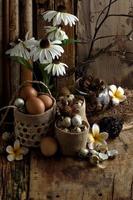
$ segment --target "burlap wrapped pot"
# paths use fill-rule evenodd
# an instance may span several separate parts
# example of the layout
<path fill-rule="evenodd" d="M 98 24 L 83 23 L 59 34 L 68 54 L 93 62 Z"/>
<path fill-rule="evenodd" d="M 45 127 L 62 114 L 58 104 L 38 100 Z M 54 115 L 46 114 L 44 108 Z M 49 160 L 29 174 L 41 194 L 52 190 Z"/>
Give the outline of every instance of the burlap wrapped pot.
<path fill-rule="evenodd" d="M 79 149 L 86 148 L 87 140 L 88 136 L 89 128 L 88 128 L 85 130 L 80 133 L 74 132 L 67 132 L 62 129 L 61 129 L 57 127 L 57 123 L 55 123 L 55 135 L 59 143 L 61 150 L 62 154 L 66 156 L 74 156 L 81 150 Z M 86 122 L 87 128 L 88 126 L 88 125 Z"/>

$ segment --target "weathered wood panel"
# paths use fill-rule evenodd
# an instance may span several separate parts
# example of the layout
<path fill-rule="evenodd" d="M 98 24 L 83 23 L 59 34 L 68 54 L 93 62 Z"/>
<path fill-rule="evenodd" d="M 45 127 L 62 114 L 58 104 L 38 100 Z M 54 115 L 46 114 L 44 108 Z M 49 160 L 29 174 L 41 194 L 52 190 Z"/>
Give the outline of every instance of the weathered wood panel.
<path fill-rule="evenodd" d="M 0 106 L 2 102 L 2 31 L 0 31 Z M 2 10 L 3 6 L 2 0 L 0 0 L 0 30 L 2 30 L 2 21 L 3 17 L 2 19 L 2 14 L 3 8 Z"/>
<path fill-rule="evenodd" d="M 6 58 L 4 53 L 7 49 L 7 48 L 9 41 L 9 0 L 5 0 L 4 2 L 3 0 L 3 16 L 7 16 L 5 17 L 3 17 L 3 24 L 2 39 L 3 43 L 2 41 L 3 50 L 2 52 L 3 56 L 3 60 L 2 64 L 4 67 L 2 69 L 2 77 L 5 77 L 3 78 L 2 79 L 2 95 L 3 97 L 2 102 L 3 104 L 7 104 L 10 98 L 10 74 L 9 63 Z M 6 87 L 6 91 L 5 89 Z"/>
<path fill-rule="evenodd" d="M 20 17 L 21 17 L 20 24 L 20 37 L 22 37 L 24 39 L 27 32 L 29 33 L 29 38 L 31 38 L 33 34 L 33 13 L 32 0 L 20 0 L 20 7 L 19 5 L 20 9 Z M 32 80 L 32 72 L 28 69 L 27 69 L 22 66 L 21 69 L 21 82 L 22 82 L 26 80 Z M 23 11 L 22 13 L 21 11 L 22 9 Z"/>
<path fill-rule="evenodd" d="M 16 40 L 17 38 L 18 40 L 19 34 L 19 0 L 15 0 L 13 1 L 9 1 L 9 42 L 12 42 Z M 20 66 L 12 61 L 10 61 L 10 65 L 7 67 L 10 67 L 10 81 L 11 95 L 16 91 L 17 91 L 20 81 Z"/>

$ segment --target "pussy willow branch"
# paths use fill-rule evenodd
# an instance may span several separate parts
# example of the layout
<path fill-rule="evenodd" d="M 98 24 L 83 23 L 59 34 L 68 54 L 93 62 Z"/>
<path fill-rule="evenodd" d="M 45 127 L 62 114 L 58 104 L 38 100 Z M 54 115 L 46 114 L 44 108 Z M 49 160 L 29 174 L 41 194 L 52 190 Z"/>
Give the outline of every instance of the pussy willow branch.
<path fill-rule="evenodd" d="M 89 59 L 91 57 L 91 53 L 93 48 L 95 37 L 96 39 L 97 34 L 99 31 L 102 25 L 105 21 L 107 18 L 109 14 L 109 12 L 111 8 L 112 0 L 109 0 L 109 3 L 107 9 L 106 7 L 107 11 L 103 19 L 97 27 L 95 27 L 95 32 L 92 39 L 89 52 L 89 57 L 88 55 Z"/>

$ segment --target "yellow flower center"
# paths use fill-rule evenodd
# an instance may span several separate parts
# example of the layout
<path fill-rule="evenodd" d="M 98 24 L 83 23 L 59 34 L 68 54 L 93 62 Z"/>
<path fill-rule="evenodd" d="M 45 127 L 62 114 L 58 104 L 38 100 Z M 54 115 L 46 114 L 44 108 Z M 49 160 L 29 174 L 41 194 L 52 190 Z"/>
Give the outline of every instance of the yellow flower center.
<path fill-rule="evenodd" d="M 17 156 L 21 154 L 21 150 L 20 152 L 21 149 L 19 147 L 18 149 L 14 149 L 14 153 L 16 157 Z"/>

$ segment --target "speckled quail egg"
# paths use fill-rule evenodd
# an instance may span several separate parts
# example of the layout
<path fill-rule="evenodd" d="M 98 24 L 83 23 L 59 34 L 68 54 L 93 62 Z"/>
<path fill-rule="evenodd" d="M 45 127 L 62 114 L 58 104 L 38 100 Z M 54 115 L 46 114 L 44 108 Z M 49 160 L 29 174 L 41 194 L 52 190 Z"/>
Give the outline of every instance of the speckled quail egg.
<path fill-rule="evenodd" d="M 67 128 L 71 126 L 71 118 L 69 117 L 65 117 L 62 122 L 62 125 Z"/>
<path fill-rule="evenodd" d="M 80 115 L 78 114 L 76 114 L 72 119 L 72 123 L 74 127 L 79 126 L 83 125 L 82 124 L 82 119 Z"/>
<path fill-rule="evenodd" d="M 75 127 L 73 130 L 74 132 L 81 133 L 81 128 L 79 127 Z"/>
<path fill-rule="evenodd" d="M 79 153 L 78 151 L 78 156 L 81 158 L 86 158 L 89 152 L 89 150 L 87 149 L 81 148 L 83 149 L 80 149 Z"/>
<path fill-rule="evenodd" d="M 67 97 L 67 99 L 70 103 L 71 102 L 74 100 L 75 96 L 73 94 L 69 94 Z"/>

